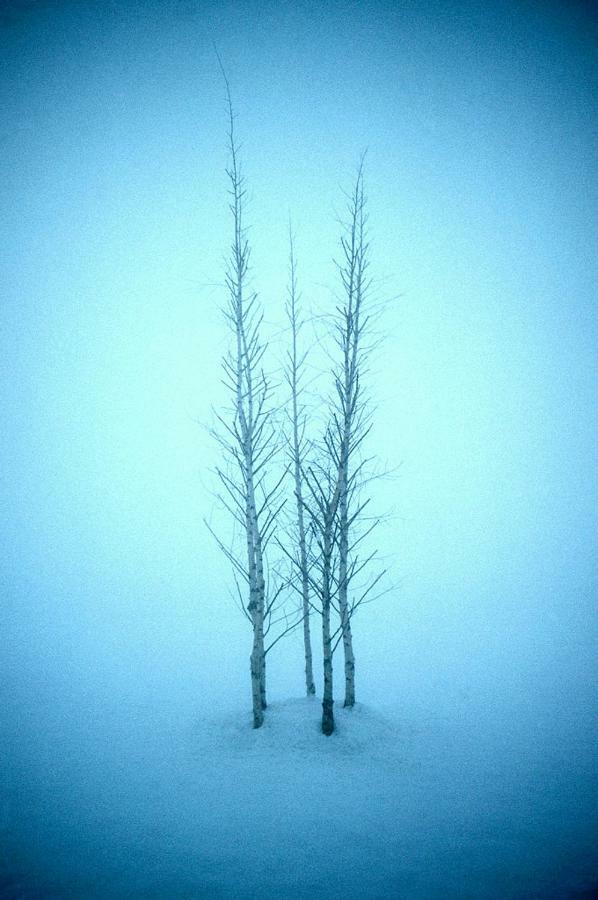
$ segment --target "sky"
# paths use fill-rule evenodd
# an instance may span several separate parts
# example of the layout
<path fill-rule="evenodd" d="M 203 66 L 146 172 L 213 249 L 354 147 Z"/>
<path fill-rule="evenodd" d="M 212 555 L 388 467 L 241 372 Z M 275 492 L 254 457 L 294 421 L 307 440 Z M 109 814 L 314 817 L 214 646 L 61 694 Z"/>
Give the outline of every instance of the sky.
<path fill-rule="evenodd" d="M 249 704 L 249 629 L 232 600 L 233 582 L 203 519 L 229 527 L 218 511 L 212 470 L 219 454 L 208 429 L 226 398 L 219 377 L 228 337 L 220 313 L 231 224 L 227 204 L 226 104 L 215 47 L 229 76 L 249 193 L 246 213 L 252 250 L 252 282 L 265 311 L 272 372 L 283 354 L 288 220 L 292 216 L 304 307 L 310 322 L 331 310 L 338 284 L 335 266 L 344 201 L 364 149 L 375 300 L 385 302 L 369 388 L 377 409 L 370 449 L 395 475 L 371 489 L 375 506 L 385 517 L 375 540 L 389 572 L 389 592 L 355 619 L 358 691 L 368 701 L 462 696 L 524 710 L 575 701 L 585 724 L 596 700 L 596 451 L 595 162 L 596 30 L 590 3 L 396 3 L 56 2 L 5 2 L 1 15 L 2 193 L 2 618 L 7 698 L 13 711 L 50 688 L 115 695 L 141 685 Z M 271 691 L 280 697 L 302 695 L 301 643 L 297 634 L 272 659 Z M 314 371 L 325 371 L 311 323 L 305 331 Z"/>

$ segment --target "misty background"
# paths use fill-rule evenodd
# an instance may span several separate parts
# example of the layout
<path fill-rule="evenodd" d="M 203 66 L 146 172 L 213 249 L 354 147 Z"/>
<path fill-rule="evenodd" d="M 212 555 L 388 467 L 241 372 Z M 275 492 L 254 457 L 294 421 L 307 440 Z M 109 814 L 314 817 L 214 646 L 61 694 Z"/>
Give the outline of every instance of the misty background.
<path fill-rule="evenodd" d="M 595 788 L 592 743 L 596 722 L 596 474 L 597 468 L 595 254 L 596 31 L 591 6 L 581 3 L 329 3 L 63 2 L 5 2 L 0 18 L 2 127 L 2 631 L 3 783 L 8 797 L 4 826 L 10 833 L 24 784 L 40 784 L 89 728 L 109 734 L 124 718 L 196 717 L 205 708 L 249 709 L 250 628 L 235 607 L 231 574 L 202 519 L 227 527 L 214 499 L 217 446 L 206 431 L 224 396 L 219 365 L 228 337 L 219 312 L 231 226 L 227 205 L 225 92 L 213 45 L 228 68 L 247 183 L 253 283 L 265 310 L 275 367 L 282 352 L 289 212 L 293 219 L 304 309 L 316 316 L 332 308 L 342 197 L 367 146 L 366 184 L 376 297 L 388 298 L 370 390 L 379 408 L 370 448 L 397 473 L 372 491 L 379 510 L 392 514 L 376 535 L 394 589 L 355 616 L 358 699 L 374 706 L 434 710 L 452 719 L 467 708 L 487 724 L 488 752 L 500 757 L 514 729 L 541 759 L 548 728 L 566 771 L 559 796 L 590 799 Z M 300 631 L 271 652 L 269 686 L 274 700 L 303 695 Z M 591 832 L 584 816 L 568 833 L 585 848 Z M 36 842 L 21 839 L 22 860 Z"/>

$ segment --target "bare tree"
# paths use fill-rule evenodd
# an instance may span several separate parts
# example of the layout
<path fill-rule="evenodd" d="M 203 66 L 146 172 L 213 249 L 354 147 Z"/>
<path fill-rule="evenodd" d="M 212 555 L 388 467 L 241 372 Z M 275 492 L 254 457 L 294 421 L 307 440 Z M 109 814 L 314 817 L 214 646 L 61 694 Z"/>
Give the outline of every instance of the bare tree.
<path fill-rule="evenodd" d="M 302 607 L 306 692 L 308 696 L 315 694 L 310 627 L 310 589 L 303 492 L 303 474 L 306 444 L 305 437 L 305 415 L 300 403 L 301 382 L 306 353 L 300 354 L 298 348 L 299 335 L 303 324 L 299 308 L 300 298 L 297 287 L 297 271 L 292 230 L 289 224 L 289 281 L 287 297 L 287 314 L 291 331 L 291 347 L 287 355 L 286 376 L 291 398 L 290 421 L 291 429 L 290 450 L 296 505 L 296 554 L 291 555 L 292 566 L 299 577 Z"/>
<path fill-rule="evenodd" d="M 368 276 L 368 251 L 362 157 L 353 191 L 348 197 L 347 217 L 341 237 L 342 260 L 337 265 L 341 280 L 342 292 L 332 317 L 331 331 L 338 358 L 332 369 L 334 390 L 329 403 L 328 420 L 323 439 L 316 447 L 310 463 L 304 467 L 304 482 L 308 491 L 303 503 L 309 517 L 309 529 L 313 539 L 308 566 L 309 584 L 322 616 L 324 683 L 322 731 L 330 735 L 334 729 L 333 702 L 333 655 L 341 639 L 344 648 L 345 708 L 355 705 L 355 661 L 351 626 L 354 612 L 365 602 L 384 573 L 379 573 L 364 583 L 359 577 L 372 561 L 375 553 L 360 559 L 360 544 L 378 523 L 377 519 L 367 520 L 363 512 L 370 499 L 362 499 L 366 468 L 370 460 L 363 457 L 362 446 L 371 428 L 371 411 L 361 384 L 368 353 L 373 347 L 364 343 L 371 317 L 367 305 L 370 282 Z M 332 622 L 332 610 L 338 614 L 339 626 L 335 629 Z"/>
<path fill-rule="evenodd" d="M 368 407 L 362 388 L 362 376 L 365 334 L 370 319 L 365 308 L 370 283 L 367 273 L 369 262 L 365 229 L 366 221 L 362 156 L 352 194 L 348 198 L 347 218 L 341 238 L 342 257 L 337 265 L 342 285 L 342 299 L 337 306 L 334 327 L 334 336 L 340 359 L 334 371 L 336 402 L 333 412 L 328 446 L 337 470 L 338 486 L 338 539 L 339 573 L 338 596 L 344 657 L 345 690 L 344 707 L 352 707 L 355 702 L 355 662 L 351 624 L 352 616 L 357 604 L 349 601 L 349 587 L 361 566 L 358 560 L 350 558 L 352 530 L 368 502 L 359 499 L 359 480 L 362 464 L 356 462 L 358 452 L 371 427 Z"/>
<path fill-rule="evenodd" d="M 334 730 L 333 657 L 338 630 L 333 632 L 332 610 L 338 610 L 337 600 L 338 588 L 338 519 L 337 514 L 340 489 L 337 471 L 330 467 L 330 428 L 324 438 L 324 452 L 320 452 L 303 474 L 308 496 L 302 500 L 308 514 L 312 539 L 309 567 L 309 584 L 318 603 L 322 621 L 322 641 L 324 682 L 322 705 L 322 732 L 329 736 Z"/>
<path fill-rule="evenodd" d="M 233 566 L 242 610 L 251 623 L 253 639 L 250 660 L 253 724 L 256 729 L 263 724 L 263 711 L 266 707 L 266 653 L 294 625 L 278 605 L 285 583 L 269 576 L 265 553 L 283 502 L 279 494 L 285 471 L 271 483 L 270 468 L 279 448 L 271 401 L 271 386 L 262 366 L 266 347 L 261 338 L 263 315 L 255 292 L 248 291 L 247 282 L 250 251 L 243 219 L 243 207 L 246 191 L 240 167 L 234 128 L 234 116 L 229 83 L 222 68 L 226 86 L 229 122 L 228 143 L 230 160 L 227 171 L 234 232 L 226 274 L 227 300 L 223 311 L 232 337 L 232 347 L 223 360 L 224 382 L 231 395 L 230 414 L 217 416 L 221 427 L 216 436 L 225 452 L 225 463 L 216 468 L 223 490 L 220 499 L 244 535 L 245 555 L 239 556 L 215 535 L 217 542 Z M 279 634 L 266 645 L 267 636 L 273 627 Z"/>

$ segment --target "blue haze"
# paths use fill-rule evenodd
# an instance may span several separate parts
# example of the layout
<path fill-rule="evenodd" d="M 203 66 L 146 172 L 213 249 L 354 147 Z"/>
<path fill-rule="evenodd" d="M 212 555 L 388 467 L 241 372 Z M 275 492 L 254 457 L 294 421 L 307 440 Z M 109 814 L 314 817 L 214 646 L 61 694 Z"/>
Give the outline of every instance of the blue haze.
<path fill-rule="evenodd" d="M 231 221 L 226 207 L 226 112 L 215 44 L 231 80 L 249 195 L 253 280 L 274 339 L 283 323 L 288 223 L 290 211 L 296 234 L 305 309 L 315 315 L 331 307 L 343 190 L 350 186 L 360 154 L 367 146 L 366 187 L 376 296 L 389 298 L 380 326 L 387 336 L 374 361 L 372 393 L 379 407 L 371 446 L 396 477 L 372 489 L 377 508 L 392 512 L 377 538 L 395 588 L 361 614 L 355 629 L 360 699 L 417 720 L 439 715 L 451 723 L 450 742 L 473 741 L 478 721 L 481 754 L 503 764 L 539 766 L 538 791 L 550 796 L 545 838 L 554 853 L 537 896 L 583 888 L 596 866 L 590 839 L 595 825 L 596 774 L 591 743 L 596 724 L 596 24 L 590 3 L 5 2 L 0 16 L 2 125 L 2 610 L 3 832 L 7 838 L 6 883 L 22 878 L 29 896 L 43 896 L 54 853 L 56 860 L 77 852 L 70 816 L 61 808 L 73 758 L 73 783 L 78 785 L 65 808 L 91 806 L 101 768 L 127 764 L 127 741 L 117 743 L 133 721 L 135 739 L 190 721 L 210 708 L 244 709 L 248 704 L 249 632 L 231 600 L 231 576 L 203 523 L 204 516 L 220 523 L 210 473 L 218 452 L 204 427 L 223 401 L 219 361 L 227 345 L 219 309 Z M 102 857 L 96 855 L 87 884 L 52 870 L 55 896 L 148 896 L 125 874 L 101 888 Z M 271 689 L 275 701 L 302 694 L 301 646 L 298 634 L 278 651 L 271 664 Z M 432 851 L 449 896 L 458 896 L 456 858 Z M 206 896 L 248 896 L 239 873 Z M 125 747 L 116 762 L 109 753 L 93 774 L 93 745 Z M 522 861 L 544 840 L 532 827 L 517 848 Z M 395 896 L 432 896 L 424 881 Z M 175 885 L 151 896 L 200 896 Z M 92 759 L 87 796 L 82 761 Z M 355 896 L 369 896 L 356 872 Z"/>

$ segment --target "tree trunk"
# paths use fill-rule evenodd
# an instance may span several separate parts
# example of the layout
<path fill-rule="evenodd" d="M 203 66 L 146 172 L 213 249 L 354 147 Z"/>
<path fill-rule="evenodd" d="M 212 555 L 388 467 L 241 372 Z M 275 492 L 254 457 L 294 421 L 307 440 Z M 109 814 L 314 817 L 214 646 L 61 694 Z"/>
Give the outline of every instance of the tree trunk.
<path fill-rule="evenodd" d="M 310 631 L 309 616 L 309 604 L 304 600 L 304 636 L 305 658 L 305 672 L 306 692 L 309 697 L 315 695 L 316 690 L 314 681 Z"/>
<path fill-rule="evenodd" d="M 297 528 L 299 548 L 299 563 L 302 586 L 303 624 L 306 692 L 308 696 L 315 694 L 315 686 L 313 676 L 312 654 L 310 628 L 309 577 L 306 545 L 302 485 L 302 442 L 300 438 L 299 408 L 298 401 L 298 384 L 300 368 L 305 358 L 299 361 L 297 347 L 300 324 L 297 307 L 298 302 L 296 268 L 292 230 L 289 223 L 289 238 L 290 250 L 289 257 L 290 271 L 289 300 L 287 309 L 291 326 L 292 339 L 290 355 L 290 364 L 287 375 L 291 391 L 292 411 L 292 457 L 294 470 L 295 494 L 297 509 Z"/>
<path fill-rule="evenodd" d="M 322 717 L 322 732 L 328 736 L 334 732 L 333 699 L 333 669 L 330 622 L 330 609 L 331 603 L 330 596 L 331 576 L 332 542 L 331 532 L 333 523 L 329 520 L 325 525 L 325 531 L 323 543 L 323 579 L 322 612 L 323 662 L 324 685 L 322 706 L 323 710 Z"/>
<path fill-rule="evenodd" d="M 263 638 L 262 641 L 261 670 L 260 690 L 261 706 L 262 710 L 267 709 L 266 690 L 266 656 L 264 652 L 263 645 Z"/>
<path fill-rule="evenodd" d="M 330 631 L 330 605 L 328 601 L 324 606 L 322 611 L 323 655 L 324 687 L 322 705 L 323 710 L 322 717 L 322 732 L 328 736 L 332 734 L 334 730 L 333 703 L 333 677 L 332 654 Z"/>
<path fill-rule="evenodd" d="M 263 723 L 263 708 L 262 704 L 263 678 L 263 598 L 260 594 L 260 590 L 256 560 L 255 532 L 252 493 L 249 491 L 246 506 L 246 530 L 250 600 L 248 607 L 248 611 L 251 617 L 253 635 L 252 640 L 252 650 L 250 658 L 250 666 L 253 720 L 253 728 L 259 728 Z"/>
<path fill-rule="evenodd" d="M 313 674 L 313 668 L 310 627 L 309 581 L 302 497 L 301 496 L 301 481 L 299 465 L 296 465 L 295 477 L 298 508 L 298 517 L 300 560 L 302 583 L 304 650 L 305 660 L 305 674 L 306 692 L 308 696 L 315 694 L 315 686 Z"/>
<path fill-rule="evenodd" d="M 257 729 L 262 726 L 264 719 L 261 698 L 261 655 L 256 648 L 255 634 L 254 636 L 254 644 L 252 653 L 250 657 L 250 667 L 252 691 L 253 727 Z"/>
<path fill-rule="evenodd" d="M 247 510 L 246 516 L 247 539 L 249 559 L 248 568 L 254 608 L 252 612 L 253 637 L 252 664 L 252 692 L 254 715 L 254 728 L 260 727 L 263 722 L 263 710 L 267 708 L 266 697 L 264 631 L 265 589 L 262 546 L 256 507 L 254 483 L 254 462 L 252 432 L 254 426 L 253 409 L 253 388 L 251 380 L 248 375 L 248 413 L 241 407 L 241 425 L 243 429 L 244 440 L 243 444 L 246 481 Z M 253 682 L 254 671 L 258 681 L 257 689 Z M 259 707 L 259 715 L 256 715 L 256 702 Z"/>
<path fill-rule="evenodd" d="M 348 457 L 349 425 L 346 424 L 343 446 L 341 451 L 339 505 L 339 608 L 340 611 L 344 658 L 345 690 L 344 707 L 352 707 L 355 703 L 355 662 L 352 641 L 352 635 L 348 602 L 348 563 L 349 541 L 348 506 Z M 347 377 L 347 388 L 350 381 Z"/>
<path fill-rule="evenodd" d="M 355 660 L 353 651 L 352 636 L 350 620 L 347 620 L 346 626 L 343 630 L 344 663 L 345 683 L 345 692 L 344 707 L 349 708 L 355 706 L 355 683 L 354 679 L 355 665 Z"/>
<path fill-rule="evenodd" d="M 355 703 L 355 660 L 353 648 L 351 624 L 348 606 L 347 587 L 347 542 L 346 538 L 341 537 L 339 552 L 340 559 L 339 568 L 339 602 L 344 658 L 345 692 L 344 707 L 352 707 Z M 346 528 L 346 522 L 344 530 L 341 521 L 341 534 Z"/>

